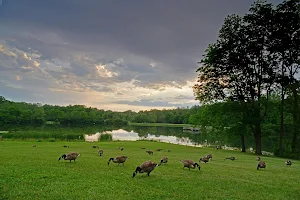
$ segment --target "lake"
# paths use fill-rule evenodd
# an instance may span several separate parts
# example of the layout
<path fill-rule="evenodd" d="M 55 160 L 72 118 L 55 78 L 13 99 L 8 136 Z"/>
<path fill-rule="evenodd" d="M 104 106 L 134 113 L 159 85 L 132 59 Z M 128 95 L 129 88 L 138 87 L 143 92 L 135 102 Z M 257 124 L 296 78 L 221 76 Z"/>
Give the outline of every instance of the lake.
<path fill-rule="evenodd" d="M 112 140 L 117 141 L 115 140 L 125 141 L 150 140 L 175 144 L 182 145 L 200 147 L 212 147 L 218 146 L 224 149 L 236 149 L 240 148 L 240 142 L 239 138 L 235 138 L 226 136 L 220 134 L 206 133 L 197 133 L 193 132 L 185 131 L 180 127 L 145 127 L 140 126 L 136 127 L 131 127 L 121 128 L 114 130 L 97 132 L 94 134 L 87 134 L 84 136 L 85 140 L 91 142 L 98 141 L 102 134 L 108 134 L 112 135 Z M 263 149 L 264 153 L 273 152 L 274 148 L 278 146 L 278 138 L 262 138 L 263 145 Z M 252 151 L 255 147 L 254 139 L 249 135 L 246 139 L 246 145 L 247 149 Z"/>
<path fill-rule="evenodd" d="M 99 140 L 101 135 L 109 135 L 112 140 L 129 140 L 133 141 L 140 140 L 150 140 L 170 143 L 175 144 L 199 147 L 208 146 L 214 147 L 218 146 L 224 149 L 233 149 L 240 148 L 240 138 L 222 134 L 212 133 L 198 133 L 183 131 L 183 127 L 176 127 L 138 126 L 114 127 L 97 126 L 77 127 L 62 127 L 44 126 L 42 127 L 23 127 L 13 128 L 17 131 L 4 132 L 0 132 L 1 137 L 9 139 L 37 139 L 37 141 L 50 141 L 54 142 L 57 140 L 94 142 Z M 262 139 L 262 150 L 268 152 L 273 152 L 278 145 L 278 137 L 266 137 Z M 245 138 L 247 150 L 253 150 L 255 147 L 254 139 L 251 135 Z"/>

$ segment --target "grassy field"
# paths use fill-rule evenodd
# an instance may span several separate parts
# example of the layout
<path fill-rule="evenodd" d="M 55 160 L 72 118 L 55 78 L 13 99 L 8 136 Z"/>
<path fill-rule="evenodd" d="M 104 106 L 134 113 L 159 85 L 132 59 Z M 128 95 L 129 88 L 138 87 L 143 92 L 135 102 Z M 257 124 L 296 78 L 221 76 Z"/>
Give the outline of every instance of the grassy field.
<path fill-rule="evenodd" d="M 157 126 L 172 127 L 181 127 L 190 126 L 192 125 L 186 124 L 178 124 L 162 123 L 129 123 L 129 125 L 134 126 Z"/>
<path fill-rule="evenodd" d="M 99 142 L 95 143 L 81 142 L 42 142 L 36 143 L 28 141 L 0 141 L 1 152 L 0 167 L 0 199 L 77 199 L 91 200 L 96 199 L 120 199 L 125 200 L 140 199 L 181 199 L 249 199 L 253 200 L 264 199 L 299 199 L 300 193 L 300 166 L 299 161 L 293 161 L 293 165 L 289 167 L 284 164 L 284 159 L 269 157 L 261 157 L 267 164 L 267 169 L 256 170 L 256 164 L 255 155 L 243 154 L 239 152 L 213 149 L 182 146 L 163 143 L 145 141 L 131 142 Z M 163 155 L 169 157 L 169 163 L 157 167 L 148 177 L 144 174 L 139 174 L 133 179 L 132 174 L 137 166 L 147 160 L 159 161 Z M 193 170 L 183 169 L 180 159 L 191 159 L 196 160 L 209 153 L 213 153 L 213 160 L 205 164 L 201 163 L 201 170 Z M 75 163 L 58 159 L 61 155 L 71 151 L 78 151 L 81 155 Z M 129 155 L 124 167 L 113 163 L 107 165 L 108 158 L 119 155 Z M 154 155 L 148 155 L 141 147 L 153 150 L 157 148 L 163 148 L 161 152 L 154 151 Z M 98 156 L 97 149 L 93 149 L 91 145 L 97 145 L 105 151 L 103 157 Z M 239 159 L 233 161 L 223 159 L 228 156 L 235 156 Z M 125 151 L 119 151 L 117 147 L 123 147 Z M 62 148 L 66 144 L 71 148 Z M 33 144 L 38 144 L 34 149 Z M 167 152 L 168 148 L 172 152 Z"/>

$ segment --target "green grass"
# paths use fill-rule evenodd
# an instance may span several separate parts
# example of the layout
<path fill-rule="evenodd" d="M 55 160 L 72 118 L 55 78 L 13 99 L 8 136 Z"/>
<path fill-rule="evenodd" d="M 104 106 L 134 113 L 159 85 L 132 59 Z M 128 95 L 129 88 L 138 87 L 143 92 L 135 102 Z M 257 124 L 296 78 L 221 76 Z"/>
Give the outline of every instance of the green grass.
<path fill-rule="evenodd" d="M 35 142 L 25 141 L 1 141 L 0 146 L 1 151 L 0 172 L 0 199 L 53 199 L 57 200 L 64 199 L 82 199 L 86 200 L 101 199 L 120 199 L 124 200 L 141 199 L 221 199 L 273 199 L 299 199 L 300 193 L 300 166 L 299 161 L 293 161 L 291 168 L 284 165 L 284 159 L 272 157 L 261 157 L 267 164 L 267 169 L 256 170 L 256 156 L 251 154 L 243 154 L 239 152 L 182 146 L 164 143 L 144 141 L 132 142 L 97 142 L 93 143 L 83 142 L 39 142 L 35 148 L 32 147 Z M 158 162 L 162 156 L 167 156 L 170 162 L 157 168 L 148 177 L 144 174 L 139 174 L 133 179 L 132 174 L 136 167 L 146 160 L 152 160 Z M 179 159 L 192 159 L 198 162 L 200 157 L 209 153 L 213 153 L 213 160 L 205 164 L 201 163 L 201 171 L 183 169 Z M 78 151 L 81 155 L 75 163 L 57 159 L 63 154 L 70 151 Z M 129 155 L 124 167 L 113 163 L 107 165 L 108 158 L 119 155 Z M 105 151 L 103 157 L 98 156 L 98 149 L 93 149 L 91 145 L 97 145 Z M 153 150 L 163 148 L 161 152 L 155 151 L 153 156 L 146 153 L 141 147 Z M 236 156 L 239 160 L 233 161 L 223 159 L 228 156 Z M 125 151 L 119 151 L 117 147 L 123 147 Z M 62 148 L 66 144 L 71 148 Z M 168 148 L 172 152 L 167 152 Z"/>
<path fill-rule="evenodd" d="M 158 126 L 173 127 L 180 127 L 191 126 L 188 124 L 178 124 L 162 123 L 129 123 L 129 125 L 134 126 L 154 126 L 152 127 Z"/>

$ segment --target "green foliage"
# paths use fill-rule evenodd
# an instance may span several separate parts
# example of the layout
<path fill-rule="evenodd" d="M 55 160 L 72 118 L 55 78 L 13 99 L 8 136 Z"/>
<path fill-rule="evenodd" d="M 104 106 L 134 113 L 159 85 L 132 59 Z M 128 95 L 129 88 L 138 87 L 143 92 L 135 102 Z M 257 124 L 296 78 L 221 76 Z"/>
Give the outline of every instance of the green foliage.
<path fill-rule="evenodd" d="M 188 122 L 190 108 L 180 108 L 168 110 L 155 110 L 135 112 L 131 111 L 120 112 L 106 111 L 100 109 L 88 107 L 82 105 L 58 106 L 35 104 L 31 104 L 23 102 L 14 102 L 6 100 L 1 96 L 0 107 L 0 126 L 7 130 L 12 130 L 17 131 L 19 126 L 38 126 L 46 124 L 56 126 L 79 126 L 94 125 L 125 126 L 129 124 L 129 122 L 138 123 L 162 123 L 183 124 Z"/>
<path fill-rule="evenodd" d="M 99 136 L 99 141 L 112 141 L 112 135 L 110 134 L 101 134 L 100 138 Z"/>
<path fill-rule="evenodd" d="M 269 95 L 281 87 L 282 95 L 281 101 L 284 102 L 284 91 L 292 87 L 293 111 L 293 135 L 292 150 L 296 150 L 297 138 L 300 128 L 300 119 L 298 101 L 298 96 L 294 85 L 298 85 L 300 79 L 294 75 L 299 71 L 300 43 L 300 5 L 298 0 L 287 0 L 277 5 L 276 7 L 266 1 L 256 0 L 247 13 L 243 17 L 233 14 L 226 17 L 223 25 L 220 31 L 216 42 L 209 45 L 197 71 L 199 73 L 198 82 L 194 87 L 194 93 L 196 97 L 200 102 L 207 103 L 230 100 L 235 101 L 244 106 L 244 109 L 239 112 L 244 118 L 241 124 L 247 124 L 251 129 L 256 142 L 256 150 L 257 154 L 261 154 L 261 140 L 264 120 L 269 110 L 268 106 Z M 281 125 L 283 117 L 283 111 L 281 111 Z M 282 125 L 280 137 L 283 138 Z"/>

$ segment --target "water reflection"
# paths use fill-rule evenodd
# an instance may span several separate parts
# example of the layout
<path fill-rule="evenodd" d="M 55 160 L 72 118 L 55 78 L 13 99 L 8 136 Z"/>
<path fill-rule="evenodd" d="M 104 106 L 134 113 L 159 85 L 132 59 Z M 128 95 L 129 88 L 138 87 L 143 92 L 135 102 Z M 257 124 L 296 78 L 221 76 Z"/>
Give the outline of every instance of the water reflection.
<path fill-rule="evenodd" d="M 132 131 L 134 130 L 128 131 L 121 129 L 116 130 L 101 132 L 102 133 L 98 132 L 92 135 L 84 135 L 85 141 L 93 142 L 94 141 L 98 141 L 102 134 L 111 134 L 114 141 L 118 140 L 125 141 L 149 140 L 150 140 L 169 143 L 176 144 L 190 146 L 202 147 L 204 145 L 194 142 L 190 139 L 187 137 L 166 136 L 164 135 L 154 135 L 149 133 L 141 135 L 139 135 L 139 133 Z"/>
<path fill-rule="evenodd" d="M 96 133 L 91 135 L 84 135 L 85 141 L 99 141 L 102 134 L 108 134 L 112 136 L 112 140 L 130 141 L 145 140 L 152 140 L 169 143 L 189 146 L 202 147 L 215 147 L 217 146 L 223 149 L 232 150 L 240 150 L 240 138 L 229 135 L 211 132 L 202 133 L 198 133 L 186 132 L 180 127 L 142 127 L 126 126 L 128 127 L 123 127 L 107 129 L 101 129 L 97 128 L 93 129 L 85 129 L 85 132 Z M 278 138 L 262 137 L 263 151 L 269 152 L 273 152 L 274 147 L 278 144 Z M 255 146 L 255 142 L 253 137 L 249 135 L 245 138 L 246 142 L 247 151 L 252 152 Z"/>

